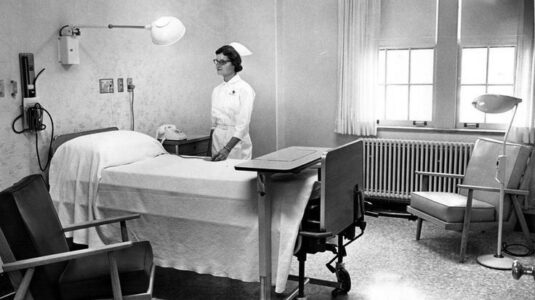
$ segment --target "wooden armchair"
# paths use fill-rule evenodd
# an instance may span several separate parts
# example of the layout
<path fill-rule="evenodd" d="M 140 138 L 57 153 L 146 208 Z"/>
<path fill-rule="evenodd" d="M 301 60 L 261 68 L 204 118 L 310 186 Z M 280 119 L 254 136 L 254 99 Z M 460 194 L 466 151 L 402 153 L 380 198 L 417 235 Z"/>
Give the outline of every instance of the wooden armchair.
<path fill-rule="evenodd" d="M 98 298 L 129 299 L 151 299 L 154 274 L 154 269 L 152 249 L 149 242 L 132 242 L 128 240 L 126 221 L 140 216 L 133 215 L 78 224 L 62 228 L 44 181 L 41 175 L 30 175 L 0 193 L 0 256 L 3 263 L 0 267 L 0 272 L 7 272 L 16 292 L 15 299 L 94 299 Z M 96 248 L 69 251 L 64 232 L 112 223 L 120 222 L 123 242 Z"/>
<path fill-rule="evenodd" d="M 461 231 L 460 262 L 464 262 L 469 230 L 482 230 L 498 226 L 499 183 L 495 180 L 496 170 L 496 160 L 503 147 L 503 142 L 489 139 L 478 139 L 475 145 L 469 162 L 467 166 L 465 175 L 424 172 L 416 172 L 423 177 L 439 176 L 462 179 L 463 183 L 458 185 L 459 193 L 455 193 L 420 191 L 411 193 L 411 199 L 407 211 L 417 217 L 416 241 L 420 239 L 423 219 L 448 230 Z M 527 195 L 528 191 L 518 189 L 523 175 L 526 169 L 531 152 L 531 147 L 517 144 L 507 143 L 507 163 L 503 220 L 504 229 L 511 229 L 519 221 L 524 234 L 530 248 L 534 248 L 518 197 Z M 424 179 L 424 185 L 428 179 Z"/>

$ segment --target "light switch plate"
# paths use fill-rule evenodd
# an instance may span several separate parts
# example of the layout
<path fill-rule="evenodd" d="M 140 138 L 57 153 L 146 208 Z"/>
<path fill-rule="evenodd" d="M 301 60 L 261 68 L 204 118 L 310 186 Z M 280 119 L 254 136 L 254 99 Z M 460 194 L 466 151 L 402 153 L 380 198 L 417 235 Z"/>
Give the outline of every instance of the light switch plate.
<path fill-rule="evenodd" d="M 113 79 L 100 79 L 99 81 L 100 93 L 114 93 L 114 86 Z"/>
<path fill-rule="evenodd" d="M 117 89 L 119 93 L 122 92 L 124 92 L 124 82 L 123 78 L 118 78 L 117 81 Z"/>

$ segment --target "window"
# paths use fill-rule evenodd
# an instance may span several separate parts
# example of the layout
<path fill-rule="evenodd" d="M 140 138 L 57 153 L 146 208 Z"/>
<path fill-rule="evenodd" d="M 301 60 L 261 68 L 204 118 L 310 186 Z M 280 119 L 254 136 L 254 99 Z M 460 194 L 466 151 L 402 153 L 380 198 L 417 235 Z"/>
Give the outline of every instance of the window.
<path fill-rule="evenodd" d="M 432 117 L 433 81 L 433 71 L 434 49 L 412 49 L 381 49 L 379 53 L 379 89 L 378 118 L 385 120 L 407 120 L 430 121 Z"/>
<path fill-rule="evenodd" d="M 480 124 L 484 123 L 505 124 L 510 120 L 512 111 L 501 114 L 485 114 L 473 108 L 471 104 L 472 100 L 480 95 L 488 93 L 508 95 L 513 96 L 515 78 L 514 74 L 515 66 L 515 47 L 486 47 L 482 48 L 466 48 L 462 49 L 459 112 L 459 123 Z"/>
<path fill-rule="evenodd" d="M 376 103 L 377 118 L 380 125 L 406 126 L 421 125 L 425 122 L 427 126 L 441 128 L 462 128 L 466 126 L 476 125 L 480 128 L 503 129 L 512 112 L 501 114 L 484 114 L 472 107 L 471 103 L 474 98 L 485 93 L 494 93 L 514 95 L 519 83 L 515 82 L 517 69 L 517 40 L 522 19 L 523 1 L 513 0 L 492 1 L 484 0 L 449 0 L 445 1 L 415 0 L 383 0 L 381 4 L 381 33 L 379 51 L 379 99 Z"/>

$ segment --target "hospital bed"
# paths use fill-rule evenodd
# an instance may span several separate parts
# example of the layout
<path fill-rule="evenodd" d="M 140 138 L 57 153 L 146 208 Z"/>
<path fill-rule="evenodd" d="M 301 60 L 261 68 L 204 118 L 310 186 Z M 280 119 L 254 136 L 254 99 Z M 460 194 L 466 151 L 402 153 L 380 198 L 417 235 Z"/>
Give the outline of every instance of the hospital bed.
<path fill-rule="evenodd" d="M 132 213 L 141 214 L 140 218 L 129 226 L 131 240 L 150 240 L 153 246 L 155 263 L 160 266 L 237 279 L 244 281 L 258 281 L 258 215 L 256 175 L 249 172 L 238 172 L 233 168 L 242 161 L 229 159 L 221 162 L 212 162 L 204 157 L 184 157 L 168 154 L 155 139 L 140 133 L 107 128 L 59 136 L 53 142 L 53 155 L 49 175 L 50 192 L 62 224 L 67 224 Z M 277 294 L 284 292 L 301 222 L 314 183 L 317 179 L 317 169 L 306 169 L 296 173 L 275 174 L 270 181 L 272 186 L 271 219 L 272 231 L 271 258 L 272 277 Z M 114 241 L 121 238 L 121 228 L 107 228 L 77 233 L 73 237 L 74 242 L 92 246 Z"/>

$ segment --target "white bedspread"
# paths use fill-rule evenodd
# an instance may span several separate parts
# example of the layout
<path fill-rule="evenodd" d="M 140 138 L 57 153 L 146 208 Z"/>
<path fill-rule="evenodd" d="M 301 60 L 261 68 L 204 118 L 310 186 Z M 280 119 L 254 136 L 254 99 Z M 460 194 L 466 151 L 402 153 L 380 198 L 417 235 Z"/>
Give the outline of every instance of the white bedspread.
<path fill-rule="evenodd" d="M 154 250 L 157 265 L 249 281 L 258 281 L 258 224 L 256 182 L 256 174 L 252 172 L 235 171 L 233 166 L 241 160 L 228 160 L 220 162 L 212 162 L 197 158 L 182 158 L 175 155 L 164 155 L 127 165 L 104 169 L 94 210 L 98 217 L 108 217 L 129 213 L 139 213 L 143 216 L 138 220 L 128 223 L 128 228 L 136 240 L 151 240 Z M 317 172 L 312 171 L 297 174 L 275 176 L 270 191 L 272 198 L 272 244 L 273 278 L 277 292 L 284 292 L 300 221 Z M 120 238 L 120 232 L 118 226 L 111 230 L 101 231 L 102 236 L 116 240 Z"/>
<path fill-rule="evenodd" d="M 164 150 L 158 142 L 151 137 L 133 132 L 113 132 L 79 137 L 58 148 L 51 163 L 50 176 L 51 194 L 63 225 L 129 213 L 141 213 L 141 219 L 127 222 L 132 240 L 149 240 L 153 246 L 156 264 L 163 266 L 249 281 L 258 281 L 258 225 L 256 183 L 256 173 L 234 170 L 234 165 L 243 161 L 235 160 L 213 162 L 198 158 L 183 158 L 175 155 L 163 154 Z M 268 191 L 272 196 L 272 270 L 277 292 L 284 292 L 299 224 L 316 175 L 316 170 L 298 174 L 276 175 Z M 120 235 L 118 227 L 102 226 L 100 231 L 74 231 L 74 242 L 92 246 L 119 239 Z"/>

